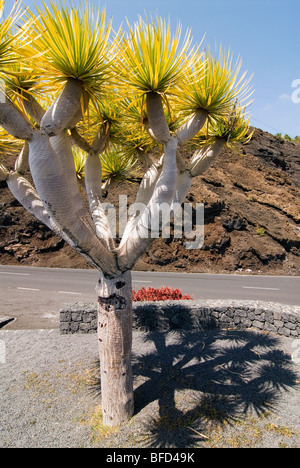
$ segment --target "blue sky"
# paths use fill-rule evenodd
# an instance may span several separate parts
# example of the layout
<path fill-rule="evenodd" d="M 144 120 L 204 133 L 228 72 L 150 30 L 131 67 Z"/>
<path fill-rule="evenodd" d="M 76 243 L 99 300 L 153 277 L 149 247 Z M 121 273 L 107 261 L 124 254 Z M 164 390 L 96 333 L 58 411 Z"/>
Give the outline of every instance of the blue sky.
<path fill-rule="evenodd" d="M 159 0 L 102 0 L 101 6 L 106 5 L 106 9 L 108 18 L 113 18 L 113 25 L 116 30 L 127 17 L 131 24 L 141 15 L 148 14 L 158 14 L 166 19 L 170 18 L 171 24 L 175 29 L 178 19 L 182 25 L 183 33 L 190 27 L 195 43 L 199 43 L 205 34 L 204 44 L 209 44 L 213 49 L 216 44 L 232 51 L 234 59 L 241 55 L 243 62 L 243 70 L 248 70 L 249 75 L 254 74 L 252 85 L 255 90 L 254 96 L 255 100 L 249 109 L 251 116 L 251 124 L 264 130 L 274 134 L 278 132 L 286 133 L 293 137 L 300 134 L 300 30 L 299 26 L 300 10 L 300 0 Z M 23 0 L 25 4 L 31 8 L 34 4 L 41 6 L 41 0 Z M 7 7 L 13 4 L 13 0 L 7 0 Z M 47 5 L 49 0 L 44 0 Z"/>

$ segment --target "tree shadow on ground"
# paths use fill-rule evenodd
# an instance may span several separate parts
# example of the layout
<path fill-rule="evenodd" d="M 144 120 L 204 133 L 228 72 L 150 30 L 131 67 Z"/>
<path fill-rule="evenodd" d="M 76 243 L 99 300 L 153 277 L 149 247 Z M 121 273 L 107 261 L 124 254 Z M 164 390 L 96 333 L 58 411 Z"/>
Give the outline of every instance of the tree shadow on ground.
<path fill-rule="evenodd" d="M 152 332 L 145 335 L 145 345 L 148 354 L 133 355 L 133 374 L 137 382 L 143 381 L 135 390 L 135 414 L 141 413 L 152 402 L 158 401 L 158 414 L 154 414 L 149 418 L 145 430 L 147 437 L 147 446 L 156 447 L 192 447 L 206 439 L 205 435 L 210 425 L 224 425 L 233 424 L 241 418 L 253 413 L 260 415 L 273 411 L 283 391 L 285 392 L 297 385 L 297 378 L 290 356 L 280 348 L 280 339 L 275 336 L 251 331 L 216 330 L 201 332 Z"/>

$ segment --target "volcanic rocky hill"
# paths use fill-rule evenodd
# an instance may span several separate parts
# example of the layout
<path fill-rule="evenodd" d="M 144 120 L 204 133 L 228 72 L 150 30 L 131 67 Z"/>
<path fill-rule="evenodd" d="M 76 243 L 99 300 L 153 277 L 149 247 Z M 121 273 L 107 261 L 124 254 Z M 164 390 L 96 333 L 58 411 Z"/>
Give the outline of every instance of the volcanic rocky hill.
<path fill-rule="evenodd" d="M 226 149 L 211 168 L 201 177 L 195 179 L 190 193 L 185 202 L 205 204 L 205 236 L 203 249 L 189 250 L 185 248 L 186 239 L 157 239 L 135 267 L 136 270 L 231 273 L 235 272 L 259 274 L 300 275 L 300 144 L 280 139 L 256 128 L 252 140 L 246 145 L 240 145 L 238 150 Z M 76 268 L 90 268 L 84 259 L 23 209 L 10 193 L 4 182 L 0 186 L 0 264 Z M 133 203 L 137 185 L 123 182 L 109 191 L 107 201 L 113 204 L 117 203 L 119 194 L 128 194 L 128 204 Z M 12 160 L 7 160 L 7 164 L 12 164 Z"/>

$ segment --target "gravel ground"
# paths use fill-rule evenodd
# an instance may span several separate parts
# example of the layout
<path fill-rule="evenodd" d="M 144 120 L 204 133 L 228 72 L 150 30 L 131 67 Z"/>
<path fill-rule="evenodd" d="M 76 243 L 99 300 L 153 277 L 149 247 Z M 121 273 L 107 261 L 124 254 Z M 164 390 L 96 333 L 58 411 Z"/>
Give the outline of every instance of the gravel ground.
<path fill-rule="evenodd" d="M 300 407 L 299 403 L 300 357 L 300 341 L 252 331 L 222 331 L 162 333 L 157 332 L 149 333 L 134 331 L 133 352 L 133 364 L 135 392 L 135 414 L 131 422 L 116 430 L 105 428 L 101 423 L 100 389 L 97 379 L 97 335 L 60 335 L 58 330 L 2 330 L 0 332 L 0 448 L 66 448 L 70 447 L 94 448 L 99 447 L 122 448 L 155 448 L 274 447 L 300 448 Z"/>

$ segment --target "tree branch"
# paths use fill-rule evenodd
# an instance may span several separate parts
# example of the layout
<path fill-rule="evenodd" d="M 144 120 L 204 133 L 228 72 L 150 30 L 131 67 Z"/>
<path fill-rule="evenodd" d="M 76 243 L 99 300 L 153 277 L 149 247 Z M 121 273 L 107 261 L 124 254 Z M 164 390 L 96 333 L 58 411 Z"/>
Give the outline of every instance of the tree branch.
<path fill-rule="evenodd" d="M 98 155 L 102 153 L 107 147 L 109 140 L 109 135 L 105 128 L 106 127 L 102 124 L 93 142 L 92 147 L 93 151 Z"/>
<path fill-rule="evenodd" d="M 166 144 L 171 137 L 169 128 L 164 112 L 161 95 L 157 93 L 153 92 L 146 94 L 146 101 L 147 113 L 149 124 L 148 131 L 152 137 L 160 143 Z"/>
<path fill-rule="evenodd" d="M 21 175 L 17 172 L 10 172 L 7 179 L 7 184 L 9 189 L 14 196 L 19 202 L 27 211 L 35 216 L 38 220 L 44 224 L 56 234 L 63 238 L 64 238 L 64 234 L 57 226 L 51 218 L 48 213 L 45 209 L 36 191 L 32 185 Z"/>
<path fill-rule="evenodd" d="M 146 208 L 152 196 L 162 168 L 162 164 L 164 156 L 163 154 L 159 162 L 154 162 L 145 174 L 140 184 L 140 185 L 133 208 L 140 208 L 131 215 L 128 221 L 123 234 L 123 239 L 127 239 L 135 225 L 139 219 L 142 213 Z M 139 215 L 138 216 L 137 211 L 140 211 Z"/>
<path fill-rule="evenodd" d="M 216 141 L 211 145 L 206 146 L 195 152 L 191 161 L 189 165 L 188 169 L 192 177 L 198 176 L 204 173 L 216 159 L 224 148 L 226 142 L 225 138 L 217 137 Z"/>
<path fill-rule="evenodd" d="M 176 133 L 178 139 L 180 144 L 182 145 L 186 143 L 199 133 L 206 121 L 209 112 L 203 109 L 198 109 L 192 117 L 192 118 L 182 125 Z"/>
<path fill-rule="evenodd" d="M 41 121 L 41 131 L 50 136 L 54 136 L 69 128 L 73 128 L 82 117 L 81 108 L 81 99 L 83 88 L 82 83 L 78 80 L 72 79 L 68 79 L 61 93 L 45 114 Z M 77 121 L 77 122 L 73 120 L 75 115 Z"/>
<path fill-rule="evenodd" d="M 90 209 L 96 228 L 96 232 L 99 239 L 104 241 L 105 245 L 112 250 L 116 247 L 109 227 L 108 220 L 102 205 L 102 191 L 101 187 L 102 183 L 102 170 L 100 158 L 97 154 L 91 151 L 88 156 L 85 166 L 85 178 L 86 192 L 88 197 Z"/>
<path fill-rule="evenodd" d="M 97 268 L 99 267 L 92 257 L 75 242 L 61 229 L 59 227 L 51 217 L 45 208 L 36 191 L 32 185 L 26 179 L 16 172 L 10 172 L 7 179 L 7 184 L 11 192 L 23 207 L 31 214 L 35 216 L 38 220 L 49 228 L 56 235 L 61 238 L 82 255 L 93 266 Z"/>
<path fill-rule="evenodd" d="M 14 105 L 11 101 L 6 98 L 3 93 L 0 92 L 0 124 L 9 134 L 18 139 L 23 140 L 29 140 L 32 136 L 36 130 L 32 126 Z"/>
<path fill-rule="evenodd" d="M 6 181 L 8 177 L 9 173 L 9 172 L 6 167 L 2 164 L 0 162 L 0 181 Z"/>
<path fill-rule="evenodd" d="M 76 127 L 75 127 L 71 129 L 71 139 L 79 148 L 88 153 L 92 149 L 88 142 L 80 135 Z"/>
<path fill-rule="evenodd" d="M 70 189 L 70 185 L 68 180 L 71 174 L 64 171 L 64 165 L 60 160 L 58 156 L 49 142 L 49 138 L 44 135 L 36 134 L 29 143 L 29 161 L 31 172 L 37 192 L 46 210 L 57 225 L 71 241 L 75 248 L 89 258 L 91 263 L 98 268 L 103 271 L 104 274 L 113 276 L 119 272 L 117 264 L 114 255 L 105 248 L 97 237 L 95 231 L 95 226 L 91 227 L 86 216 L 86 210 L 81 212 L 82 204 L 77 205 L 78 197 L 74 198 Z"/>
<path fill-rule="evenodd" d="M 25 141 L 25 143 L 15 163 L 15 171 L 19 173 L 20 174 L 25 174 L 29 169 L 29 160 L 28 162 L 29 154 L 29 146 L 27 141 Z"/>
<path fill-rule="evenodd" d="M 223 149 L 225 144 L 225 140 L 219 137 L 216 142 L 212 145 L 207 146 L 200 149 L 195 152 L 189 166 L 186 170 L 179 174 L 177 178 L 176 191 L 173 203 L 174 206 L 183 204 L 185 198 L 189 192 L 192 184 L 192 178 L 200 175 L 204 173 L 216 159 L 219 155 Z"/>
<path fill-rule="evenodd" d="M 46 111 L 42 107 L 31 94 L 27 93 L 23 96 L 23 101 L 24 107 L 26 111 L 35 121 L 37 123 L 40 125 L 42 119 L 45 114 Z"/>
<path fill-rule="evenodd" d="M 189 192 L 190 189 L 192 184 L 192 178 L 189 172 L 187 171 L 178 174 L 176 188 L 175 195 L 173 201 L 173 206 L 180 205 L 183 203 L 185 198 Z"/>
<path fill-rule="evenodd" d="M 157 223 L 157 217 L 159 214 L 159 207 L 163 204 L 169 204 L 170 211 L 175 194 L 177 174 L 176 157 L 178 142 L 177 138 L 173 137 L 165 145 L 165 153 L 162 170 L 160 175 L 157 179 L 152 195 L 146 207 L 140 215 L 138 220 L 130 230 L 128 228 L 126 238 L 124 235 L 118 250 L 118 263 L 121 269 L 131 269 L 136 262 L 152 243 L 157 236 L 150 235 L 153 230 L 153 224 L 157 224 L 159 229 L 160 231 L 163 227 L 160 222 Z"/>

